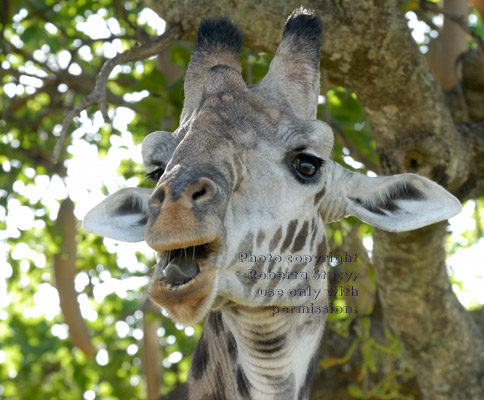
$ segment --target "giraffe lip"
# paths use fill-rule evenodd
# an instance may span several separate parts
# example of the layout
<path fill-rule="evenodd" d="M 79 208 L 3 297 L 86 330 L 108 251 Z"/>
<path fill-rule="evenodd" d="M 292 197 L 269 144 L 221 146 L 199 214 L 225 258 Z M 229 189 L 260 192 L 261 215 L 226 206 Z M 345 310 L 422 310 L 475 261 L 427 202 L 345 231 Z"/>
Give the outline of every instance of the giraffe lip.
<path fill-rule="evenodd" d="M 165 253 L 166 265 L 163 271 L 163 275 L 159 280 L 163 283 L 173 287 L 181 286 L 186 284 L 196 277 L 200 272 L 200 266 L 199 261 L 205 259 L 208 253 L 208 243 L 199 245 L 173 249 Z"/>

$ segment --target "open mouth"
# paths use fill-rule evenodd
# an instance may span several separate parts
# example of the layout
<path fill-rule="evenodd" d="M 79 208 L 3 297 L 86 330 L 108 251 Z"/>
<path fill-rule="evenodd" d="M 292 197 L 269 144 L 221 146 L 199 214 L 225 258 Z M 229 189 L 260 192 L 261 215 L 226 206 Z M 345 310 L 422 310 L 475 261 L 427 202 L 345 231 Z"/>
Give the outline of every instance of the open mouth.
<path fill-rule="evenodd" d="M 204 238 L 198 241 L 173 243 L 165 250 L 159 251 L 160 260 L 155 268 L 148 290 L 148 294 L 152 301 L 167 311 L 177 322 L 187 325 L 196 323 L 208 310 L 216 295 L 216 289 L 214 285 L 216 268 L 213 264 L 215 255 L 220 251 L 219 240 L 208 240 Z"/>
<path fill-rule="evenodd" d="M 209 252 L 208 243 L 200 245 L 193 246 L 166 251 L 164 254 L 166 265 L 163 271 L 163 276 L 158 280 L 161 282 L 174 287 L 183 285 L 189 282 L 197 276 L 200 272 L 200 261 L 206 258 Z"/>

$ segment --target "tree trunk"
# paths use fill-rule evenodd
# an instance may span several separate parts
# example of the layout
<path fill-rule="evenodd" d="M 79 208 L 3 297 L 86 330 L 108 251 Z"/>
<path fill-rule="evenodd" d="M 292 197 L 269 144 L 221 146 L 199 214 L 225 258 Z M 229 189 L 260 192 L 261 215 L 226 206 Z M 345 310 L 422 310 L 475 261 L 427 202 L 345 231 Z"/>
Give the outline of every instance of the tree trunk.
<path fill-rule="evenodd" d="M 80 311 L 77 295 L 74 284 L 74 280 L 76 275 L 76 231 L 77 222 L 74 213 L 74 206 L 71 200 L 67 198 L 61 204 L 58 215 L 56 225 L 62 238 L 59 253 L 54 256 L 54 273 L 56 285 L 59 295 L 60 301 L 60 305 L 65 321 L 69 328 L 69 334 L 72 344 L 78 347 L 89 357 L 93 356 L 94 350 L 88 330 Z"/>
<path fill-rule="evenodd" d="M 446 235 L 446 223 L 442 222 L 419 230 L 405 233 L 395 234 L 379 231 L 374 232 L 375 245 L 374 250 L 375 265 L 378 276 L 377 282 L 381 301 L 391 328 L 403 346 L 405 355 L 414 367 L 419 385 L 425 398 L 434 400 L 445 399 L 482 399 L 484 395 L 484 340 L 470 316 L 463 308 L 453 293 L 446 273 L 443 240 Z"/>

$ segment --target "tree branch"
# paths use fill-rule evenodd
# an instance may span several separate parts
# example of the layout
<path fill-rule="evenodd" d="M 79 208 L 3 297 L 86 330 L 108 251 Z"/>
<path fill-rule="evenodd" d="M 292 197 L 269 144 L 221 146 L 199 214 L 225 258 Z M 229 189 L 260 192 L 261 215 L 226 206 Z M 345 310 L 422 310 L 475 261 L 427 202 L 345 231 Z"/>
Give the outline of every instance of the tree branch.
<path fill-rule="evenodd" d="M 470 172 L 467 177 L 467 179 L 462 181 L 455 194 L 462 202 L 484 196 L 484 121 L 474 123 L 468 123 L 464 122 L 456 125 L 458 131 L 462 139 L 460 151 L 461 151 L 461 159 Z"/>
<path fill-rule="evenodd" d="M 103 66 L 96 79 L 96 83 L 92 92 L 80 102 L 81 103 L 67 113 L 63 121 L 61 131 L 53 153 L 53 159 L 55 163 L 59 158 L 69 126 L 74 117 L 87 108 L 94 105 L 99 105 L 103 117 L 106 122 L 110 121 L 107 110 L 106 85 L 110 74 L 115 66 L 125 63 L 138 60 L 142 60 L 158 54 L 174 40 L 178 40 L 181 36 L 181 30 L 178 26 L 174 26 L 155 39 L 122 53 L 107 61 Z"/>
<path fill-rule="evenodd" d="M 468 24 L 464 15 L 460 15 L 452 12 L 444 8 L 433 2 L 425 0 L 420 0 L 420 7 L 424 10 L 432 12 L 438 14 L 442 14 L 454 22 L 462 28 L 468 35 L 472 37 L 483 53 L 484 51 L 484 40 L 480 36 L 475 30 L 471 28 Z"/>
<path fill-rule="evenodd" d="M 76 228 L 77 222 L 74 215 L 74 206 L 71 200 L 67 198 L 61 204 L 57 218 L 56 225 L 59 230 L 58 234 L 62 235 L 62 241 L 59 252 L 54 257 L 54 268 L 55 280 L 60 300 L 60 304 L 65 321 L 69 328 L 69 334 L 72 344 L 80 348 L 88 357 L 92 357 L 95 350 L 85 322 L 81 314 L 74 285 L 74 281 L 76 274 L 76 269 L 75 265 L 76 257 Z"/>

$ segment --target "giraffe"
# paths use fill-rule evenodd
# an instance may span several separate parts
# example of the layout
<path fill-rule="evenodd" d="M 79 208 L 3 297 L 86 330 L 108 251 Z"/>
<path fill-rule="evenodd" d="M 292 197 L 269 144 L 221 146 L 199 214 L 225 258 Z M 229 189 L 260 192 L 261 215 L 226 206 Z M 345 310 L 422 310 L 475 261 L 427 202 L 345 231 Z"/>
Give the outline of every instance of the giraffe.
<path fill-rule="evenodd" d="M 413 174 L 371 177 L 346 170 L 330 158 L 334 135 L 328 125 L 316 119 L 319 89 L 322 22 L 313 12 L 297 8 L 287 20 L 280 44 L 265 77 L 257 85 L 249 86 L 244 82 L 238 57 L 243 35 L 227 19 L 202 20 L 184 85 L 185 99 L 179 127 L 174 133 L 158 131 L 146 136 L 142 146 L 143 161 L 148 174 L 156 183 L 155 189 L 125 188 L 108 197 L 86 215 L 82 224 L 87 231 L 124 241 L 144 241 L 155 250 L 158 258 L 148 289 L 151 299 L 167 311 L 172 319 L 182 324 L 194 324 L 206 318 L 204 329 L 193 358 L 187 382 L 187 399 L 307 399 L 319 356 L 318 350 L 329 308 L 326 279 L 321 279 L 327 264 L 322 256 L 329 252 L 324 224 L 352 215 L 378 228 L 390 231 L 412 230 L 452 217 L 462 209 L 459 201 L 442 187 L 426 178 Z M 298 295 L 309 291 L 311 297 Z"/>

